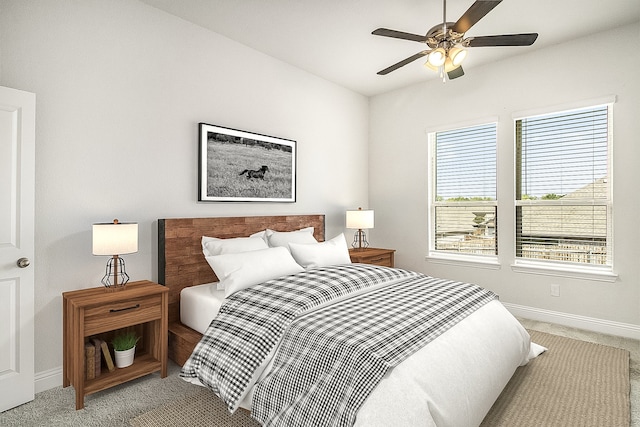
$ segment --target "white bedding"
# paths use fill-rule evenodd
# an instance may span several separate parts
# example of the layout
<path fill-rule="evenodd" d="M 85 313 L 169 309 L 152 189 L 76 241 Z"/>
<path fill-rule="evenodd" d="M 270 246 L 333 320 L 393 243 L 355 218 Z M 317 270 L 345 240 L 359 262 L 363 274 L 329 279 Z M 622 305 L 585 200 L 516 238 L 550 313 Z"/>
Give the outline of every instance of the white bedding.
<path fill-rule="evenodd" d="M 369 397 L 359 411 L 356 426 L 415 426 L 462 427 L 479 425 L 517 368 L 545 350 L 536 344 L 529 345 L 530 337 L 526 331 L 498 300 L 496 300 L 482 307 L 403 362 L 388 374 Z"/>
<path fill-rule="evenodd" d="M 453 427 L 478 426 L 518 366 L 525 364 L 545 349 L 530 342 L 529 334 L 499 301 L 495 300 L 479 309 L 389 372 L 361 407 L 355 425 L 359 427 L 381 426 L 424 426 Z M 217 313 L 224 299 L 224 291 L 216 290 L 215 283 L 185 288 L 181 293 L 181 322 L 203 334 Z M 241 407 L 251 409 L 251 392 L 241 403 Z"/>
<path fill-rule="evenodd" d="M 225 293 L 224 289 L 220 290 L 217 289 L 217 282 L 184 288 L 180 294 L 180 319 L 183 324 L 203 334 L 213 319 L 217 314 L 225 298 Z"/>

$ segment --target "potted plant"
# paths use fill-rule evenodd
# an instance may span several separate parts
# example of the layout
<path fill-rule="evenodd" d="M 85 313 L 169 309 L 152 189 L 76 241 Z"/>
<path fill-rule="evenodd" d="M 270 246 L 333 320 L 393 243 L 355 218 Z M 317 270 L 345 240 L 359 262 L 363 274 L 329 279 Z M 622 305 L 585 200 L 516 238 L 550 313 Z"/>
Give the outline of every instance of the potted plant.
<path fill-rule="evenodd" d="M 112 344 L 114 348 L 115 356 L 115 363 L 118 368 L 123 368 L 131 365 L 133 362 L 136 344 L 139 339 L 132 330 L 116 335 L 112 341 Z"/>

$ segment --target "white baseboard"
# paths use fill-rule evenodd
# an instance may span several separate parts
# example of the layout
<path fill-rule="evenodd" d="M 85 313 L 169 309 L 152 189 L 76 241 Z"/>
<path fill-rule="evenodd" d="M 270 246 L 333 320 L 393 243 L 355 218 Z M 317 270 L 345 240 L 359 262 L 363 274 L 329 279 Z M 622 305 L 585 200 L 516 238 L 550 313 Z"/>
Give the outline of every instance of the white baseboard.
<path fill-rule="evenodd" d="M 63 373 L 62 366 L 45 371 L 35 373 L 34 383 L 35 393 L 37 393 L 51 389 L 62 385 L 63 381 Z"/>
<path fill-rule="evenodd" d="M 502 303 L 514 316 L 539 321 L 547 322 L 576 328 L 601 333 L 640 340 L 640 325 L 630 324 L 606 320 L 571 314 L 524 306 L 507 303 Z"/>

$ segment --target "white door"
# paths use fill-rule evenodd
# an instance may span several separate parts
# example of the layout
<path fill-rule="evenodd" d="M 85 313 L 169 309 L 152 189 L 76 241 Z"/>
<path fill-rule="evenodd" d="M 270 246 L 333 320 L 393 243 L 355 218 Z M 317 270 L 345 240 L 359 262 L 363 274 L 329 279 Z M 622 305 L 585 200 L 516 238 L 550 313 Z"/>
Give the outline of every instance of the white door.
<path fill-rule="evenodd" d="M 0 87 L 0 412 L 29 401 L 34 398 L 34 201 L 35 183 L 35 94 L 4 87 Z"/>

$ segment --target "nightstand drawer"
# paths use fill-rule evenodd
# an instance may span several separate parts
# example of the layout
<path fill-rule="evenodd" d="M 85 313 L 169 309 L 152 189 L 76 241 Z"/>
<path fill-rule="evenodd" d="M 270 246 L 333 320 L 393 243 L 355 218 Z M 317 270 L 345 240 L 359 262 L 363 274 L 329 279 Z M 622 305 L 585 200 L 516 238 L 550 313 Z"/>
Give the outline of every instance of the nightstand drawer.
<path fill-rule="evenodd" d="M 394 254 L 395 250 L 376 248 L 365 248 L 361 249 L 353 249 L 348 252 L 353 263 L 362 263 L 390 267 L 395 267 Z"/>
<path fill-rule="evenodd" d="M 87 308 L 85 311 L 85 330 L 84 335 L 88 336 L 158 319 L 162 317 L 162 300 L 161 295 L 151 295 L 142 297 L 129 299 L 124 301 Z"/>
<path fill-rule="evenodd" d="M 370 257 L 364 257 L 362 261 L 361 262 L 369 264 L 376 264 L 374 265 L 393 267 L 392 262 L 392 258 L 391 254 L 381 254 L 383 255 L 379 255 Z"/>

